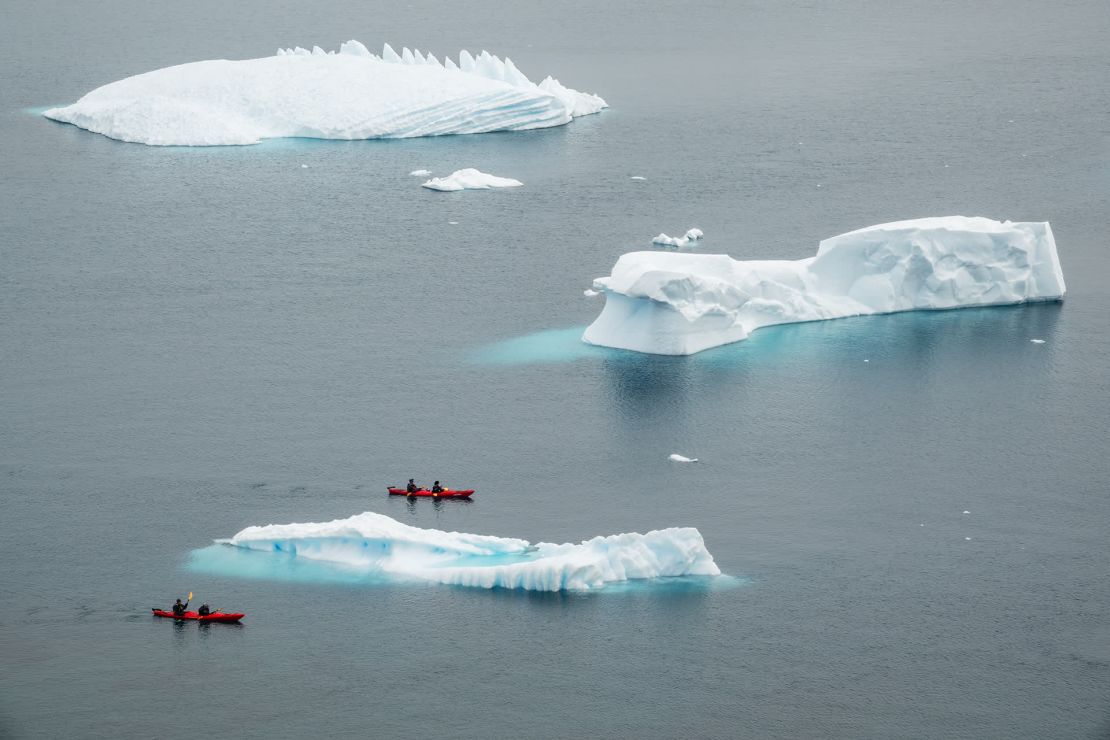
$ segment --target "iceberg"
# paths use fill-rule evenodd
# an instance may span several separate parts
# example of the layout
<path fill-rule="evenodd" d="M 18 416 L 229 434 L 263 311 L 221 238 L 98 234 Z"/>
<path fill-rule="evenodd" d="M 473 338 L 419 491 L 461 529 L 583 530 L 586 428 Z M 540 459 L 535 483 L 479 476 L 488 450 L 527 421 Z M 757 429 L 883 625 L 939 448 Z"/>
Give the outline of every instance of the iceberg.
<path fill-rule="evenodd" d="M 676 453 L 671 453 L 668 458 L 671 461 L 676 462 L 689 463 L 698 462 L 698 458 L 692 458 Z"/>
<path fill-rule="evenodd" d="M 947 309 L 1063 299 L 1065 286 L 1052 231 L 1047 222 L 1001 222 L 985 218 L 952 216 L 909 220 L 868 227 L 821 241 L 815 257 L 797 260 L 736 260 L 726 255 L 634 252 L 621 255 L 609 276 L 594 280 L 592 288 L 606 295 L 602 314 L 587 328 L 582 338 L 587 343 L 656 354 L 686 355 L 747 338 L 756 329 L 772 325 L 914 310 Z"/>
<path fill-rule="evenodd" d="M 48 109 L 42 115 L 123 141 L 166 146 L 249 145 L 268 138 L 295 137 L 346 139 L 393 138 L 524 130 L 564 125 L 576 117 L 599 112 L 608 105 L 602 98 L 565 87 L 551 76 L 534 84 L 507 57 L 503 59 L 483 51 L 476 56 L 462 50 L 458 63 L 405 48 L 399 56 L 387 43 L 378 57 L 357 41 L 347 41 L 337 53 L 315 48 L 278 49 L 276 56 L 243 60 L 208 60 L 173 66 L 134 76 L 94 89 L 72 105 Z"/>
<path fill-rule="evenodd" d="M 450 175 L 443 177 L 430 179 L 422 184 L 422 187 L 434 190 L 451 192 L 467 189 L 483 189 L 513 187 L 523 186 L 523 182 L 510 178 L 498 177 L 472 168 L 457 170 Z"/>
<path fill-rule="evenodd" d="M 564 590 L 587 591 L 603 588 L 606 584 L 636 579 L 687 576 L 714 576 L 721 575 L 697 528 L 675 528 L 595 537 L 577 544 L 530 543 L 526 540 L 416 528 L 377 513 L 367 512 L 344 519 L 327 522 L 246 527 L 222 544 L 275 555 L 332 564 L 337 568 L 390 576 L 394 578 L 473 587 L 555 591 Z"/>

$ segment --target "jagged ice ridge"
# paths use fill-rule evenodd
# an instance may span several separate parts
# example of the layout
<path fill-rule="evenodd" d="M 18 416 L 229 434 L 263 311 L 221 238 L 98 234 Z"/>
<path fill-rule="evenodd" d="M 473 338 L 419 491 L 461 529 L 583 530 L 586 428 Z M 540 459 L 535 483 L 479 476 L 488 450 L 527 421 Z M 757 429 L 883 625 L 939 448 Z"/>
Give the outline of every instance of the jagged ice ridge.
<path fill-rule="evenodd" d="M 566 124 L 574 117 L 595 113 L 608 106 L 601 97 L 567 88 L 550 76 L 535 85 L 507 57 L 503 59 L 483 51 L 476 56 L 462 50 L 458 63 L 405 48 L 399 55 L 386 43 L 380 56 L 372 54 L 359 41 L 342 43 L 338 53 L 312 48 L 279 49 L 276 56 L 244 60 L 209 60 L 168 67 L 127 78 L 93 90 L 72 105 L 46 110 L 44 116 L 120 140 L 151 145 L 245 145 L 280 136 L 337 139 L 395 138 L 535 129 Z"/>

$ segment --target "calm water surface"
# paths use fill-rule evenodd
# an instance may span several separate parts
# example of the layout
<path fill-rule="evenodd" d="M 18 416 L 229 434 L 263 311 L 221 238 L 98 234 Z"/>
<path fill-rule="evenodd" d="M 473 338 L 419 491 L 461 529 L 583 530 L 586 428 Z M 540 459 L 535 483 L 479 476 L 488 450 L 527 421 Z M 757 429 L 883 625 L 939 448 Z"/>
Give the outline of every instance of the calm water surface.
<path fill-rule="evenodd" d="M 1110 310 L 1106 215 L 1110 209 L 1110 8 L 1104 2 L 934 3 L 567 3 L 527 6 L 474 3 L 123 3 L 93 7 L 53 1 L 12 7 L 0 56 L 0 600 L 0 737 L 751 737 L 922 738 L 1106 737 L 1110 730 L 1110 460 Z M 585 348 L 575 337 L 601 308 L 581 290 L 660 231 L 706 230 L 705 250 L 746 258 L 807 257 L 821 238 L 882 221 L 949 213 L 1052 222 L 1069 287 L 1066 303 L 855 319 L 763 330 L 747 342 L 680 359 Z M 260 56 L 287 45 L 335 47 L 347 38 L 454 53 L 461 47 L 510 55 L 526 73 L 604 95 L 612 110 L 553 131 L 387 142 L 273 141 L 249 148 L 161 149 L 123 144 L 29 114 L 130 74 L 197 59 Z M 391 585 L 253 562 L 199 570 L 189 554 L 250 524 L 329 520 L 371 509 L 416 525 L 557 542 L 677 525 L 698 526 L 728 581 L 638 585 L 596 594 L 542 594 Z M 409 170 L 472 167 L 524 181 L 514 191 L 441 194 L 421 190 Z M 243 627 L 172 625 L 146 612 L 186 592 L 249 615 Z M 383 487 L 413 476 L 479 488 L 473 503 L 388 500 Z M 697 466 L 668 463 L 672 451 L 701 458 Z"/>

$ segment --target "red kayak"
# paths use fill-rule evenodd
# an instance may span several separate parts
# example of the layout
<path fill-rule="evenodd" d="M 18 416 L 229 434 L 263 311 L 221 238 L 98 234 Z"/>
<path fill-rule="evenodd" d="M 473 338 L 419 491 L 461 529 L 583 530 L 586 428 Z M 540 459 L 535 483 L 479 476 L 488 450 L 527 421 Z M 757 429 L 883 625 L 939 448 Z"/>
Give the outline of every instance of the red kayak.
<path fill-rule="evenodd" d="M 176 615 L 171 611 L 163 610 L 152 608 L 152 612 L 154 616 L 184 620 L 194 620 L 200 622 L 238 623 L 245 615 L 244 613 L 230 613 L 214 612 L 203 616 L 194 611 L 188 611 L 181 615 Z"/>
<path fill-rule="evenodd" d="M 446 489 L 442 492 L 436 493 L 426 489 L 420 489 L 410 494 L 406 489 L 389 487 L 388 491 L 390 495 L 396 495 L 416 497 L 451 498 L 469 498 L 475 492 L 473 489 L 467 490 L 456 490 Z"/>

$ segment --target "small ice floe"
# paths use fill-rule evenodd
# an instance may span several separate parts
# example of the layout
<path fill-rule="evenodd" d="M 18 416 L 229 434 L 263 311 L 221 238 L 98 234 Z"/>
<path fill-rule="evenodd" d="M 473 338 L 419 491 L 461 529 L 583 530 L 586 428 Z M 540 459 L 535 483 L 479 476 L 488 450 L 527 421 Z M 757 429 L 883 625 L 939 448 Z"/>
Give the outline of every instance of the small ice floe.
<path fill-rule="evenodd" d="M 457 221 L 449 221 L 448 224 L 451 225 L 457 225 L 460 223 Z"/>
<path fill-rule="evenodd" d="M 689 463 L 698 462 L 698 458 L 691 458 L 675 453 L 669 455 L 669 460 L 676 462 Z"/>
<path fill-rule="evenodd" d="M 970 541 L 971 539 L 971 537 L 965 537 L 965 541 Z"/>
<path fill-rule="evenodd" d="M 1031 344 L 1032 343 L 1039 344 L 1044 344 L 1046 340 L 1040 339 L 1030 339 Z"/>
<path fill-rule="evenodd" d="M 308 168 L 308 165 L 306 164 L 300 164 L 301 168 Z"/>
<path fill-rule="evenodd" d="M 430 170 L 424 169 L 417 169 L 409 173 L 410 176 L 426 177 L 432 174 Z"/>
<path fill-rule="evenodd" d="M 688 230 L 683 237 L 671 237 L 664 233 L 657 235 L 652 241 L 653 244 L 661 246 L 668 246 L 680 248 L 687 246 L 691 243 L 702 239 L 705 233 L 700 229 L 695 227 Z"/>
<path fill-rule="evenodd" d="M 869 363 L 869 359 L 864 359 L 863 362 L 865 363 Z"/>
<path fill-rule="evenodd" d="M 583 291 L 584 296 L 589 297 L 595 297 L 601 294 L 599 292 L 591 289 L 587 289 Z"/>
<path fill-rule="evenodd" d="M 454 172 L 450 175 L 439 178 L 434 178 L 422 183 L 422 187 L 439 191 L 457 191 L 467 189 L 483 189 L 513 187 L 523 186 L 523 182 L 510 178 L 500 177 L 485 173 L 473 168 L 466 168 Z"/>
<path fill-rule="evenodd" d="M 966 515 L 971 513 L 970 512 L 969 510 L 968 510 L 964 510 L 962 513 Z"/>
<path fill-rule="evenodd" d="M 646 181 L 647 178 L 642 176 L 630 176 L 629 179 L 633 181 Z"/>

